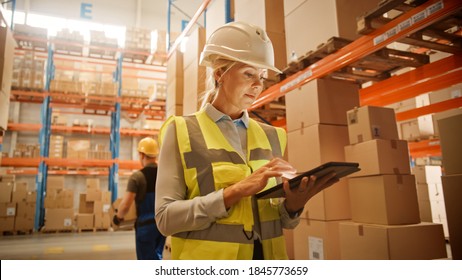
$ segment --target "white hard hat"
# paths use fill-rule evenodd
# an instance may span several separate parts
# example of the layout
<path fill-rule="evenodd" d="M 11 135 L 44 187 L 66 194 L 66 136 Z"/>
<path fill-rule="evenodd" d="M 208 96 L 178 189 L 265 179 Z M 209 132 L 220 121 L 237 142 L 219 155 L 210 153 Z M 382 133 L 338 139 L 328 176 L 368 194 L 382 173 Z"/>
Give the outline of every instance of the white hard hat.
<path fill-rule="evenodd" d="M 210 66 L 216 57 L 221 57 L 240 62 L 259 68 L 272 70 L 278 73 L 283 73 L 274 66 L 274 51 L 271 41 L 264 30 L 258 27 L 242 22 L 231 22 L 220 27 L 213 32 L 207 41 L 201 54 L 200 60 L 200 64 L 204 66 Z"/>

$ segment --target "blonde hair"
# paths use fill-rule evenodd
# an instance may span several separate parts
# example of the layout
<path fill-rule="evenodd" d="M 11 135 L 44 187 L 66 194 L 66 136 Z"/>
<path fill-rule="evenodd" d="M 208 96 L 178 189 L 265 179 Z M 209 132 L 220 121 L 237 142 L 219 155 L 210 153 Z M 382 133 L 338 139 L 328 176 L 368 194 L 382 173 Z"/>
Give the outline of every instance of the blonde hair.
<path fill-rule="evenodd" d="M 236 61 L 221 57 L 217 57 L 213 60 L 211 68 L 213 73 L 209 77 L 207 82 L 207 86 L 208 90 L 205 91 L 201 97 L 201 110 L 207 103 L 211 103 L 214 99 L 218 91 L 221 84 L 220 81 L 215 79 L 215 73 L 218 71 L 222 71 L 220 78 L 232 67 L 233 67 Z"/>

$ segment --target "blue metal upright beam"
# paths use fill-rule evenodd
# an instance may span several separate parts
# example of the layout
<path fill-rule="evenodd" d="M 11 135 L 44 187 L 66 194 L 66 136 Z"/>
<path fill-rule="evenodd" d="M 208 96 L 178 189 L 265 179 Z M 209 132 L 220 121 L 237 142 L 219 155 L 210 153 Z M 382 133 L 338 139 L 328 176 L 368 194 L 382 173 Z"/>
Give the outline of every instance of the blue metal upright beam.
<path fill-rule="evenodd" d="M 45 96 L 41 108 L 41 120 L 42 126 L 39 133 L 40 155 L 41 160 L 39 164 L 38 173 L 36 177 L 36 187 L 37 191 L 36 208 L 36 212 L 34 224 L 34 228 L 37 232 L 44 224 L 44 217 L 45 213 L 44 208 L 44 198 L 46 194 L 47 186 L 46 184 L 48 167 L 45 160 L 49 155 L 49 145 L 51 130 L 51 118 L 52 110 L 50 107 L 50 96 Z M 48 52 L 46 73 L 46 80 L 45 91 L 49 92 L 50 82 L 54 75 L 53 52 L 50 45 Z"/>
<path fill-rule="evenodd" d="M 225 23 L 228 23 L 234 21 L 234 15 L 231 14 L 231 0 L 225 0 Z"/>
<path fill-rule="evenodd" d="M 112 202 L 116 200 L 118 196 L 119 170 L 119 165 L 117 161 L 119 157 L 120 141 L 120 127 L 121 105 L 119 99 L 115 105 L 115 111 L 111 113 L 111 123 L 110 144 L 110 148 L 113 160 L 115 161 L 110 168 L 109 177 L 109 191 L 111 191 L 111 198 Z M 122 88 L 122 69 L 123 53 L 121 53 L 120 57 L 119 57 L 115 73 L 114 74 L 114 79 L 118 85 L 118 96 L 120 99 Z"/>

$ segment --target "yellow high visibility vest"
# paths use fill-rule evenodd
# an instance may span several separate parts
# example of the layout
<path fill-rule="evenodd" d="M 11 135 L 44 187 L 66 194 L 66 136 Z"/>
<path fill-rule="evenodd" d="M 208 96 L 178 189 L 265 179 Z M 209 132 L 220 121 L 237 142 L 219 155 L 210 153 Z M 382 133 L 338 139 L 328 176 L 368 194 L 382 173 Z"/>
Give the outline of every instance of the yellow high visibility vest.
<path fill-rule="evenodd" d="M 175 123 L 178 144 L 184 171 L 185 183 L 187 187 L 187 199 L 192 199 L 197 196 L 202 196 L 229 186 L 242 180 L 251 174 L 252 170 L 256 170 L 275 157 L 281 157 L 286 145 L 286 134 L 284 130 L 260 123 L 250 119 L 247 131 L 247 154 L 245 159 L 231 146 L 216 124 L 202 109 L 193 115 L 182 117 L 172 116 L 161 129 L 160 140 L 162 140 L 164 130 L 171 122 Z M 228 211 L 229 216 L 218 220 L 207 229 L 180 233 L 172 235 L 172 259 L 252 259 L 253 251 L 253 231 L 259 232 L 265 259 L 288 259 L 282 229 L 278 206 L 273 203 L 269 199 L 259 200 L 251 197 L 247 197 L 242 199 Z M 271 178 L 265 188 L 273 187 L 276 183 L 275 178 Z"/>

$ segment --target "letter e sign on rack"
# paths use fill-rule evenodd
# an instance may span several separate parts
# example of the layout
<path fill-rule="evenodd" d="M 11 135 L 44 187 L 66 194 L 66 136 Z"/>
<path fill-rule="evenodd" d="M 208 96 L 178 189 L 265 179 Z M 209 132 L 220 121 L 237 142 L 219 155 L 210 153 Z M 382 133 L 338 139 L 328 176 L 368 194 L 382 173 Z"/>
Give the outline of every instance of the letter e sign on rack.
<path fill-rule="evenodd" d="M 91 15 L 92 9 L 92 4 L 90 3 L 81 3 L 80 16 L 81 18 L 86 19 L 90 19 L 91 21 L 92 17 Z"/>

